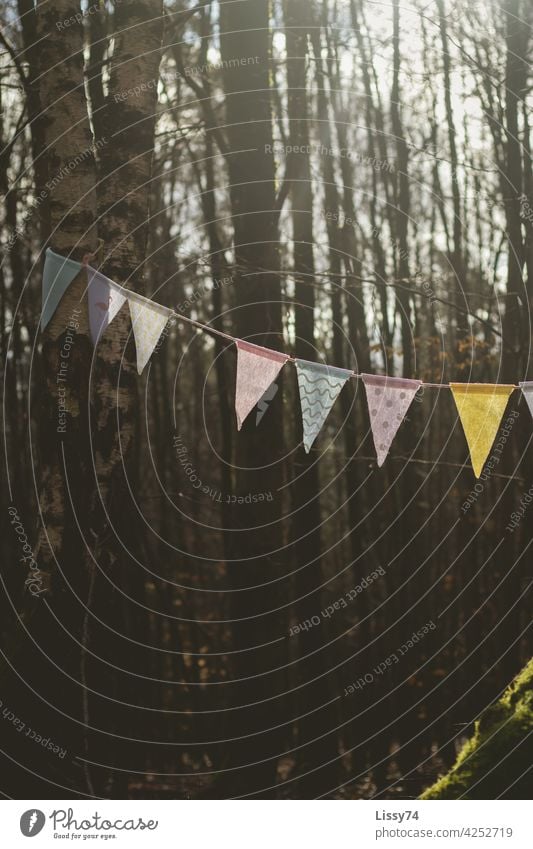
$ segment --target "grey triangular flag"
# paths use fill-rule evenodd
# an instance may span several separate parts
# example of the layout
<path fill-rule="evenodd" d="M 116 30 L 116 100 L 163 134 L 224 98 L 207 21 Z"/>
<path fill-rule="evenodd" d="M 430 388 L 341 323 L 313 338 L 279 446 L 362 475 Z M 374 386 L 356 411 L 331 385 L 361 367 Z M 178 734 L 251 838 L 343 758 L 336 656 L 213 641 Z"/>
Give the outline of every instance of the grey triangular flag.
<path fill-rule="evenodd" d="M 524 382 L 518 382 L 524 396 L 530 411 L 533 417 L 533 381 L 528 381 Z"/>
<path fill-rule="evenodd" d="M 41 330 L 43 331 L 51 319 L 68 287 L 83 267 L 81 263 L 57 254 L 48 247 L 46 254 L 42 283 L 42 303 Z"/>

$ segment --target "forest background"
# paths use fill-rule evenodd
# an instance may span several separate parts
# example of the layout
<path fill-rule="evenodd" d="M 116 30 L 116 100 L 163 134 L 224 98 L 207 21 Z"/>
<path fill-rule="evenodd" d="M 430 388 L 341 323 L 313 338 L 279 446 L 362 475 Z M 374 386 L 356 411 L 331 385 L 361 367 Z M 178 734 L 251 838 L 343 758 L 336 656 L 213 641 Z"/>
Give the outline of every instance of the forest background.
<path fill-rule="evenodd" d="M 482 711 L 495 700 L 530 657 L 532 417 L 517 392 L 510 399 L 504 448 L 477 483 L 449 389 L 423 389 L 410 409 L 382 469 L 377 468 L 362 384 L 349 380 L 309 456 L 303 450 L 296 372 L 286 365 L 274 387 L 238 434 L 234 414 L 235 350 L 227 341 L 173 320 L 142 378 L 138 378 L 128 309 L 122 310 L 95 349 L 90 341 L 83 274 L 70 286 L 45 334 L 39 332 L 44 248 L 78 259 L 94 253 L 93 264 L 119 283 L 221 331 L 297 356 L 346 368 L 430 381 L 516 382 L 531 378 L 531 309 L 533 293 L 533 192 L 530 143 L 532 8 L 529 0 L 391 0 L 229 0 L 222 2 L 3 0 L 0 62 L 0 188 L 3 193 L 0 322 L 3 387 L 2 601 L 1 740 L 4 794 L 17 798 L 66 797 L 415 798 L 451 765 Z M 69 352 L 65 389 L 56 379 L 65 344 Z M 66 428 L 57 429 L 60 403 L 66 410 Z"/>

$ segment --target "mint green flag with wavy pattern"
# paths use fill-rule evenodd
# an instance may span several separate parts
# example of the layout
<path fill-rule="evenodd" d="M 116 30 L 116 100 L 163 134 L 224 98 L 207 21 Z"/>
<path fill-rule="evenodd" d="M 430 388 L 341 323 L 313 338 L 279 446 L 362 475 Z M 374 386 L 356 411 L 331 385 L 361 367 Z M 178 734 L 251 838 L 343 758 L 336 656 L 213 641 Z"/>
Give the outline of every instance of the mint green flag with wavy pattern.
<path fill-rule="evenodd" d="M 346 382 L 352 375 L 351 371 L 298 359 L 295 362 L 297 373 L 302 415 L 303 431 L 303 440 L 305 451 L 309 452 L 342 388 Z"/>

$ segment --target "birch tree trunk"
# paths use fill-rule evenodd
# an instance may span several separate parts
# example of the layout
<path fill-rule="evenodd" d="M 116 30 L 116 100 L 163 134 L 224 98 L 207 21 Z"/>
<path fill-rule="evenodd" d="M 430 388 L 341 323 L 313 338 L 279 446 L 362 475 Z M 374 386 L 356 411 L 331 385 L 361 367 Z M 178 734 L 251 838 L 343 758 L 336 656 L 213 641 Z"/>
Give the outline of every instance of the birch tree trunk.
<path fill-rule="evenodd" d="M 136 498 L 138 493 L 137 437 L 139 400 L 136 355 L 128 306 L 124 306 L 103 334 L 96 349 L 93 375 L 94 387 L 93 452 L 95 480 L 91 506 L 91 529 L 95 542 L 91 570 L 93 586 L 91 601 L 91 648 L 98 659 L 88 660 L 88 674 L 104 697 L 94 697 L 89 704 L 91 725 L 108 733 L 93 736 L 94 760 L 105 766 L 92 772 L 95 785 L 109 795 L 123 797 L 127 792 L 127 772 L 113 770 L 114 763 L 143 762 L 145 748 L 122 742 L 123 735 L 141 739 L 150 736 L 143 727 L 143 712 L 119 706 L 121 702 L 138 703 L 134 677 L 127 674 L 131 667 L 131 637 L 142 641 L 148 632 L 148 617 L 143 604 L 146 560 L 145 527 Z M 103 245 L 101 260 L 103 271 L 109 278 L 144 295 L 150 194 L 163 24 L 163 3 L 150 0 L 116 0 L 114 18 L 114 49 L 110 67 L 110 83 L 102 120 L 104 143 L 101 149 L 101 182 L 98 229 Z M 139 652 L 139 672 L 149 660 L 147 653 Z M 116 664 L 125 674 L 119 674 L 104 661 Z M 110 628 L 116 635 L 109 641 Z"/>
<path fill-rule="evenodd" d="M 29 635 L 21 644 L 20 666 L 26 683 L 39 695 L 43 722 L 52 724 L 60 714 L 63 718 L 62 739 L 74 755 L 80 751 L 83 716 L 80 676 L 80 649 L 82 613 L 87 591 L 87 575 L 83 567 L 90 472 L 89 407 L 88 377 L 92 346 L 89 338 L 85 295 L 86 277 L 83 271 L 73 280 L 41 338 L 44 381 L 39 400 L 29 399 L 38 423 L 39 526 L 32 567 L 33 580 L 27 593 L 23 620 L 28 623 Z M 33 141 L 39 164 L 35 174 L 40 190 L 44 236 L 49 226 L 47 245 L 62 255 L 79 261 L 94 248 L 96 207 L 93 142 L 88 117 L 83 78 L 83 28 L 79 20 L 79 6 L 69 0 L 52 0 L 36 4 L 36 29 L 27 21 L 27 38 L 37 36 L 39 47 L 31 46 L 31 62 L 38 56 L 41 114 L 37 119 L 35 95 L 30 98 L 30 119 L 38 121 Z M 74 789 L 80 785 L 80 771 L 65 764 L 62 770 L 64 783 Z M 71 24 L 61 30 L 66 20 Z"/>
<path fill-rule="evenodd" d="M 93 143 L 88 117 L 83 78 L 83 26 L 76 21 L 58 35 L 57 24 L 80 13 L 77 4 L 68 0 L 52 0 L 39 3 L 37 9 L 40 44 L 41 99 L 44 106 L 44 134 L 49 187 L 45 201 L 49 205 L 51 230 L 49 243 L 56 252 L 79 261 L 95 248 L 95 229 L 96 205 Z M 85 274 L 80 272 L 61 301 L 44 334 L 43 345 L 46 378 L 45 411 L 41 419 L 41 463 L 43 482 L 40 500 L 42 524 L 39 533 L 36 555 L 49 578 L 59 578 L 58 569 L 68 551 L 77 536 L 73 511 L 80 496 L 80 507 L 85 498 L 85 488 L 72 486 L 74 476 L 81 484 L 87 472 L 87 440 L 88 368 L 91 350 L 85 304 Z M 65 378 L 65 405 L 67 409 L 65 433 L 58 431 L 58 412 L 60 383 L 61 363 L 68 360 Z M 73 329 L 75 337 L 70 350 L 64 346 Z M 75 512 L 83 516 L 87 513 L 82 509 Z"/>

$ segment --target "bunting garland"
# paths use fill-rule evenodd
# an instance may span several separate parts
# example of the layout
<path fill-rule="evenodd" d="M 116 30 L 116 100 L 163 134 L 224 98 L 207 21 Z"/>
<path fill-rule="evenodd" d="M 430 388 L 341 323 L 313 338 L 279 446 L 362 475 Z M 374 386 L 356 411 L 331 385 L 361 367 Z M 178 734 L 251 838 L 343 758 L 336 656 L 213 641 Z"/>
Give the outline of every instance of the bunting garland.
<path fill-rule="evenodd" d="M 510 395 L 518 387 L 508 384 L 476 384 L 472 383 L 424 384 L 419 380 L 356 373 L 348 370 L 290 357 L 284 353 L 265 348 L 234 337 L 178 313 L 119 285 L 89 265 L 62 256 L 47 248 L 43 274 L 41 330 L 45 330 L 69 286 L 82 270 L 86 272 L 89 321 L 92 340 L 95 345 L 127 301 L 130 313 L 137 354 L 137 370 L 140 375 L 152 354 L 170 317 L 174 315 L 200 329 L 222 337 L 237 347 L 235 406 L 238 431 L 254 407 L 260 403 L 256 424 L 261 420 L 269 405 L 263 400 L 274 396 L 276 388 L 273 384 L 285 363 L 289 361 L 296 365 L 302 420 L 304 450 L 308 453 L 318 436 L 338 396 L 348 379 L 361 378 L 365 387 L 372 433 L 379 467 L 383 465 L 393 440 L 418 390 L 423 386 L 451 389 L 466 438 L 475 476 L 479 477 L 495 439 Z M 533 380 L 518 384 L 533 417 Z"/>
<path fill-rule="evenodd" d="M 137 353 L 137 372 L 141 374 L 159 340 L 162 332 L 173 311 L 117 284 L 98 271 L 87 264 L 63 257 L 48 248 L 46 253 L 42 285 L 43 304 L 41 319 L 41 330 L 45 329 L 72 281 L 83 269 L 87 275 L 87 293 L 90 331 L 93 342 L 96 345 L 101 335 L 116 316 L 126 301 L 128 301 Z"/>

